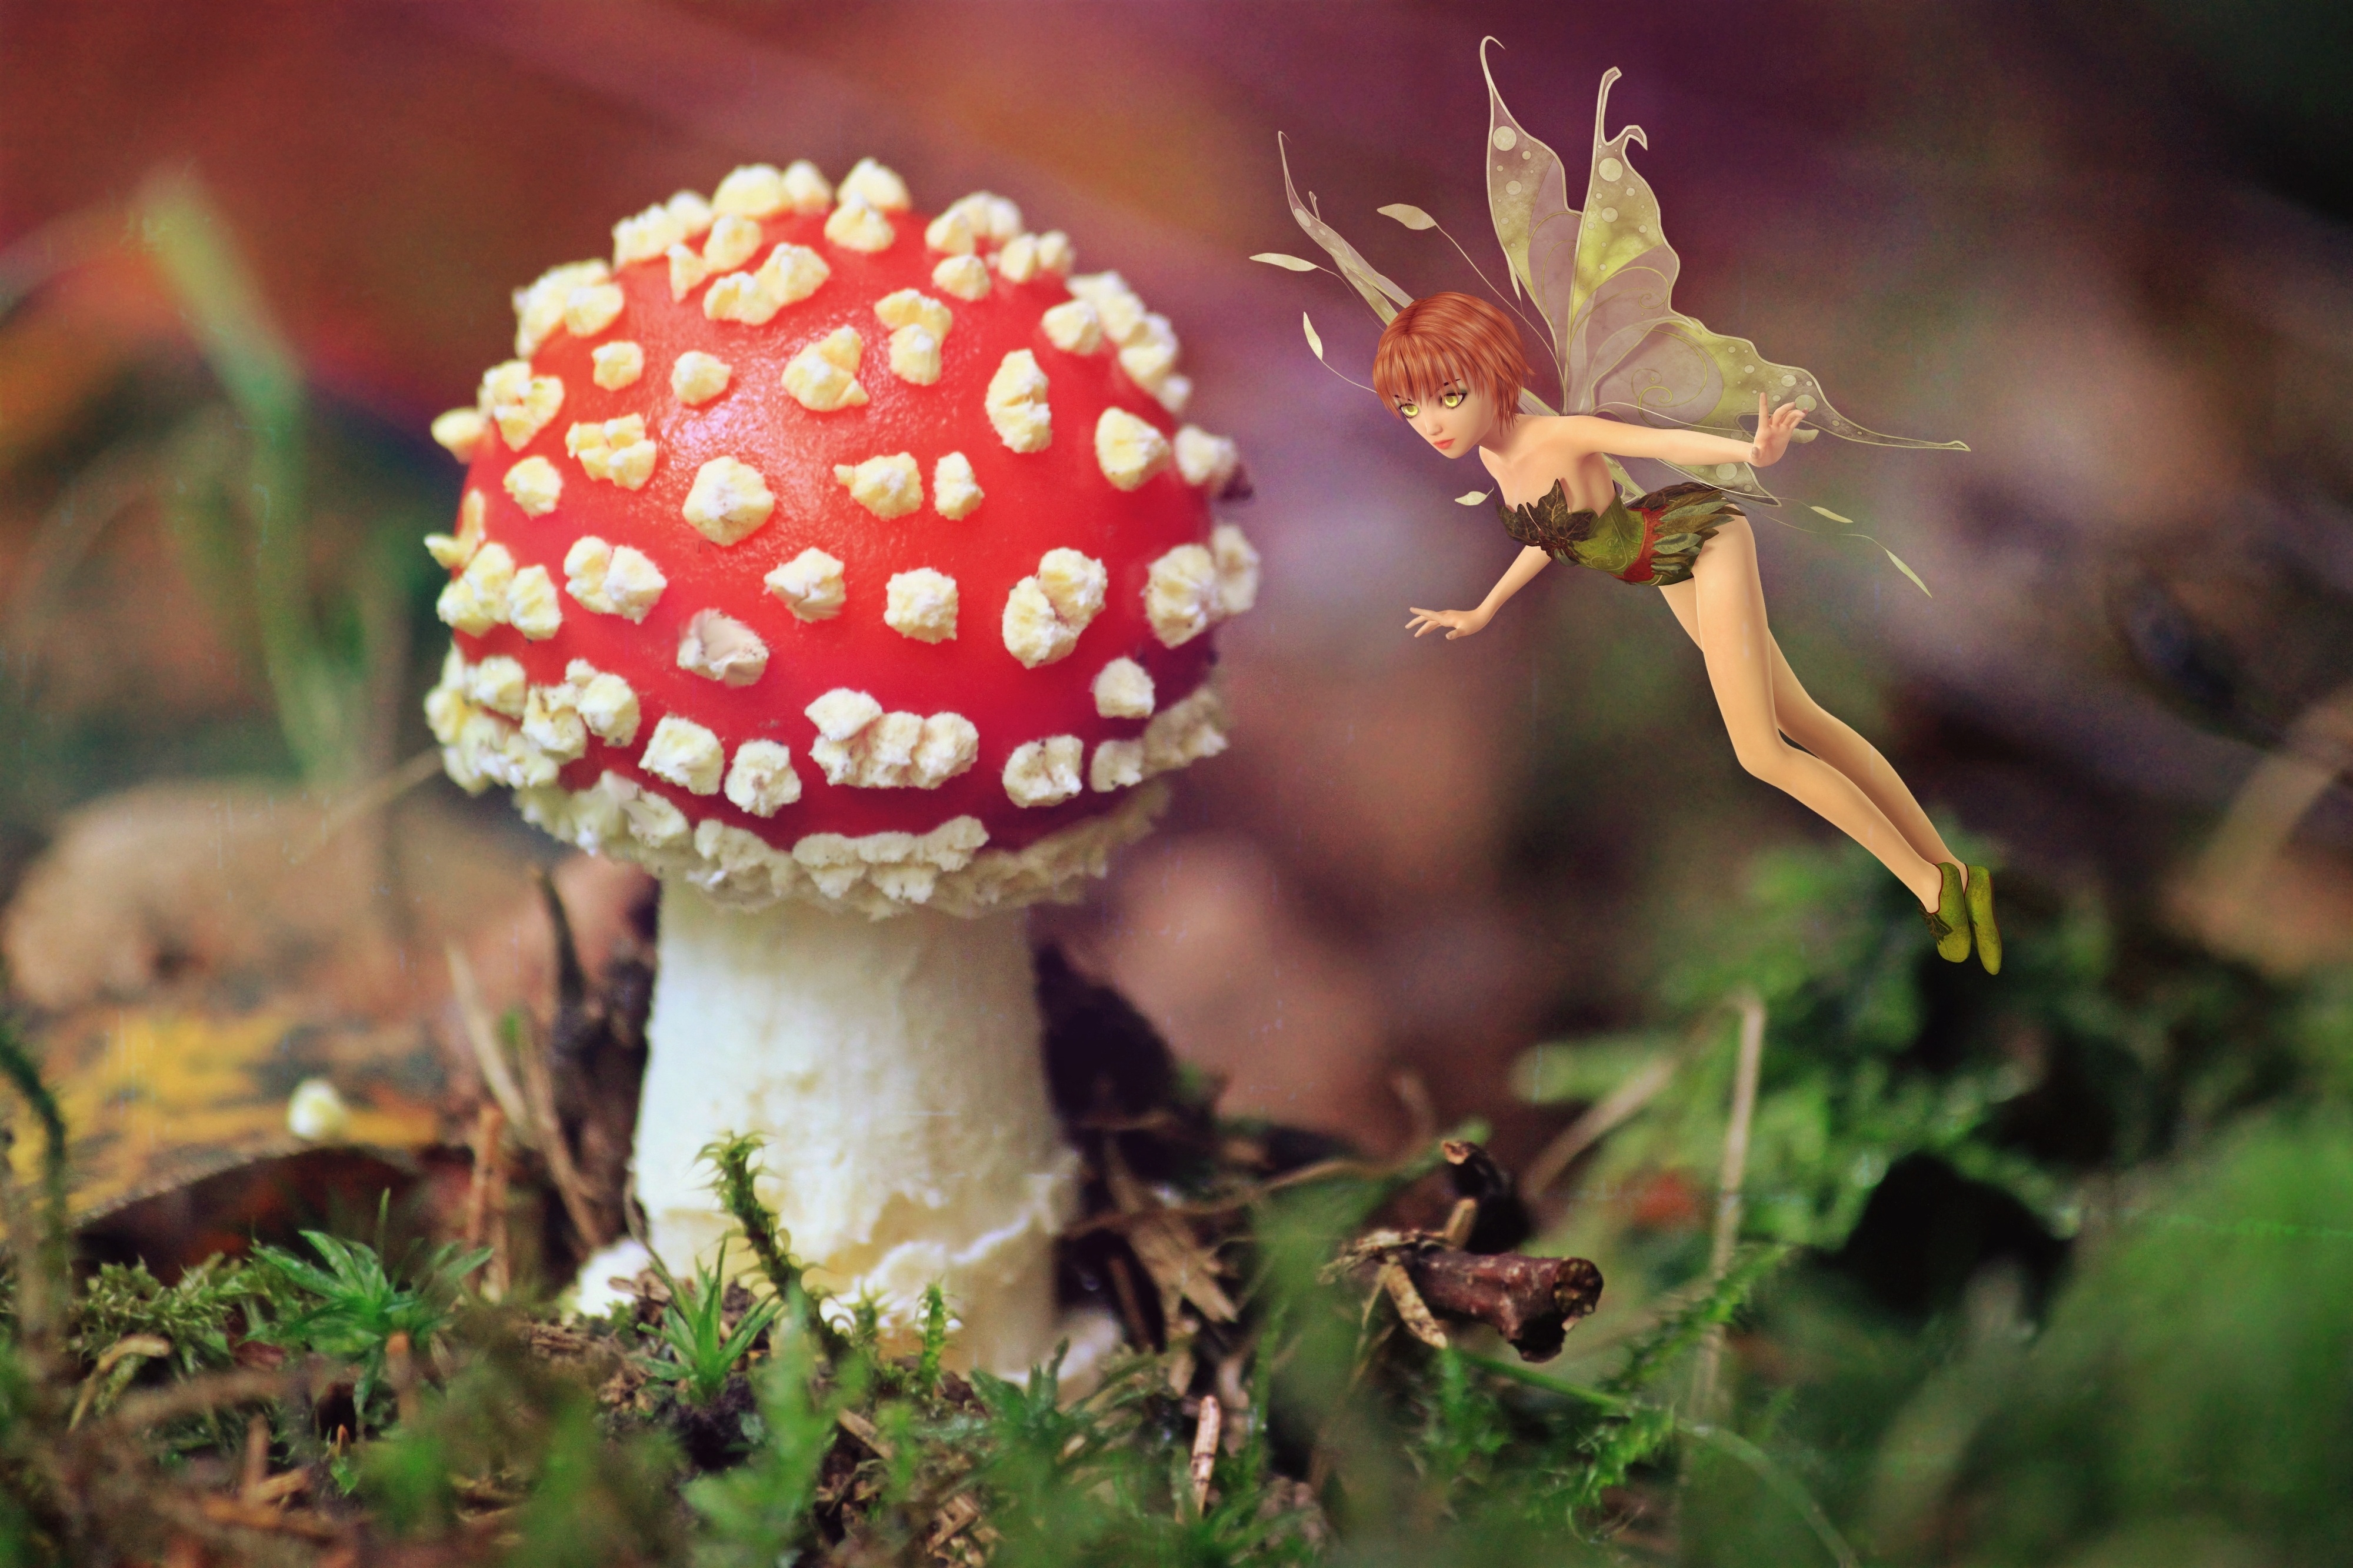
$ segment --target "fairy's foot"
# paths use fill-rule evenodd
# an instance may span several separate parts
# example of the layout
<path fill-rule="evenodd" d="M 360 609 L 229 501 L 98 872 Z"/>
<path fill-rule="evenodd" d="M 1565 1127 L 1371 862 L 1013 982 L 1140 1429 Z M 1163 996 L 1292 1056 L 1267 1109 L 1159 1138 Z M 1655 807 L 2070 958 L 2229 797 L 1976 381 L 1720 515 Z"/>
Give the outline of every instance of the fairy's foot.
<path fill-rule="evenodd" d="M 1989 974 L 1999 974 L 2001 966 L 2002 946 L 1993 910 L 1994 893 L 1989 869 L 1981 866 L 1969 866 L 1965 895 L 1968 924 L 1978 955 L 1984 969 Z"/>
<path fill-rule="evenodd" d="M 1924 920 L 1934 938 L 1939 956 L 1951 963 L 1962 963 L 1970 955 L 1971 931 L 1960 868 L 1951 862 L 1939 862 L 1937 868 L 1942 879 L 1938 906 L 1935 910 L 1924 910 Z"/>

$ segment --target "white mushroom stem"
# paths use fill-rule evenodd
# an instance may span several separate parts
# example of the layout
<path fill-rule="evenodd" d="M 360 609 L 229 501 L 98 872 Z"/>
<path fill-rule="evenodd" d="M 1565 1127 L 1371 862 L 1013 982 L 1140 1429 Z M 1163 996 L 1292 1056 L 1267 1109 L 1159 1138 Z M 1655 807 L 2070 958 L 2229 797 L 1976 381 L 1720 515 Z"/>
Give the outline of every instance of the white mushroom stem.
<path fill-rule="evenodd" d="M 1050 1356 L 1056 1338 L 1052 1243 L 1075 1205 L 1077 1155 L 1061 1142 L 1047 1091 L 1031 955 L 1018 910 L 966 920 L 920 910 L 880 921 L 832 913 L 790 900 L 751 913 L 717 905 L 689 883 L 665 879 L 648 1062 L 635 1143 L 635 1185 L 654 1249 L 674 1272 L 712 1258 L 731 1225 L 697 1156 L 714 1138 L 747 1131 L 765 1140 L 758 1194 L 777 1214 L 794 1253 L 815 1266 L 812 1279 L 851 1296 L 869 1287 L 882 1300 L 886 1325 L 919 1321 L 923 1288 L 940 1281 L 960 1322 L 956 1360 L 1011 1374 Z M 732 1266 L 749 1263 L 740 1245 L 729 1249 Z"/>

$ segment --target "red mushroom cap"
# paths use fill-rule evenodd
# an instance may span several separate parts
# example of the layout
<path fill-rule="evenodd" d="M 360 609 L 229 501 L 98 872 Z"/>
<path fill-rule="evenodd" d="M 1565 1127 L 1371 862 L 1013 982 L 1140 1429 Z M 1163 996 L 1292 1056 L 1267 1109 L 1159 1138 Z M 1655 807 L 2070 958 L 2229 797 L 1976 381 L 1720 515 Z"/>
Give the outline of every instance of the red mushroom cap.
<path fill-rule="evenodd" d="M 1009 202 L 976 195 L 932 221 L 908 209 L 897 177 L 870 163 L 852 172 L 837 204 L 809 168 L 738 170 L 710 206 L 685 194 L 617 227 L 617 268 L 576 263 L 517 293 L 522 359 L 489 373 L 478 409 L 443 416 L 435 433 L 471 462 L 457 533 L 427 542 L 453 574 L 441 606 L 456 647 L 427 710 L 459 783 L 513 784 L 528 815 L 562 836 L 687 876 L 739 902 L 795 894 L 881 911 L 913 902 L 968 909 L 1037 895 L 1149 826 L 1152 774 L 1222 749 L 1208 626 L 1255 595 L 1255 557 L 1232 528 L 1213 528 L 1209 500 L 1233 468 L 1231 445 L 1176 424 L 1175 337 L 1113 274 L 1066 282 L 1068 241 L 1021 234 Z M 1007 405 L 1041 379 L 1048 432 L 1039 445 L 1033 405 Z"/>

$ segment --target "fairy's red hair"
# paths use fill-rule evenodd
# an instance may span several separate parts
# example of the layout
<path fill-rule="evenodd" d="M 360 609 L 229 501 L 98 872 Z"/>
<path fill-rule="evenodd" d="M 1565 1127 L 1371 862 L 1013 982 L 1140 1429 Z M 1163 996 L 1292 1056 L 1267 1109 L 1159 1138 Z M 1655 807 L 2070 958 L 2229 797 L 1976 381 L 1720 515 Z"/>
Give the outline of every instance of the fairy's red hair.
<path fill-rule="evenodd" d="M 1377 348 L 1373 370 L 1373 388 L 1393 406 L 1400 400 L 1430 397 L 1457 384 L 1487 395 L 1499 424 L 1507 427 L 1517 416 L 1519 395 L 1530 374 L 1517 325 L 1503 310 L 1481 299 L 1457 292 L 1440 292 L 1416 300 L 1400 310 L 1384 330 Z"/>

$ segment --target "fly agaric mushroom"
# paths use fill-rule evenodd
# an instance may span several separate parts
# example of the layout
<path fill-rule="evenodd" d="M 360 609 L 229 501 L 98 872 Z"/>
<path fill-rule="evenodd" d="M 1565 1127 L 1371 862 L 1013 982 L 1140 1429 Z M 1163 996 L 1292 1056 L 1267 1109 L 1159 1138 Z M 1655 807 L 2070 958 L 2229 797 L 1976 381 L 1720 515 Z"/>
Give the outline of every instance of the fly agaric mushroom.
<path fill-rule="evenodd" d="M 909 1321 L 924 1284 L 944 1280 L 974 1363 L 1024 1370 L 1053 1343 L 1051 1246 L 1073 1199 L 1075 1155 L 1059 1140 L 1046 1090 L 1023 905 L 1068 896 L 1161 810 L 1160 774 L 1224 749 L 1208 628 L 1254 598 L 1258 557 L 1209 503 L 1235 469 L 1233 444 L 1173 420 L 1189 395 L 1172 331 L 1113 272 L 1073 279 L 1068 238 L 1026 232 L 1013 203 L 979 193 L 923 218 L 894 173 L 865 161 L 835 190 L 807 163 L 736 169 L 709 200 L 685 192 L 617 226 L 614 259 L 559 266 L 517 295 L 517 356 L 486 374 L 476 405 L 435 420 L 434 435 L 470 467 L 455 532 L 426 541 L 452 577 L 438 604 L 454 644 L 426 708 L 451 777 L 470 791 L 507 784 L 527 819 L 580 847 L 643 862 L 663 880 L 658 973 L 633 1169 L 653 1248 L 678 1270 L 714 1250 L 728 1224 L 695 1161 L 724 1131 L 765 1135 L 768 1201 L 828 1284 L 881 1295 L 888 1321 Z"/>

